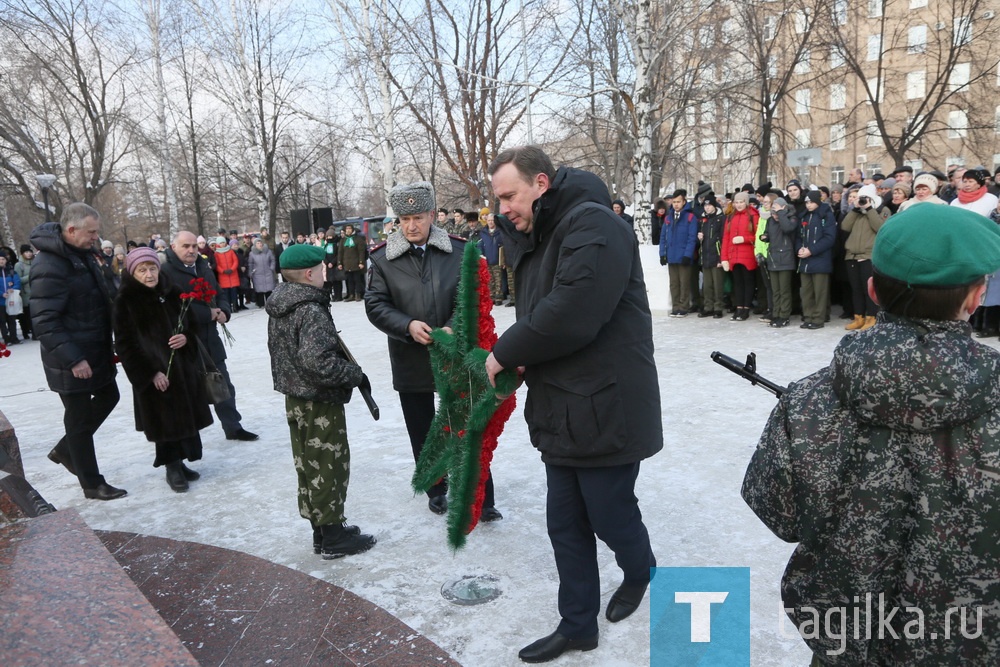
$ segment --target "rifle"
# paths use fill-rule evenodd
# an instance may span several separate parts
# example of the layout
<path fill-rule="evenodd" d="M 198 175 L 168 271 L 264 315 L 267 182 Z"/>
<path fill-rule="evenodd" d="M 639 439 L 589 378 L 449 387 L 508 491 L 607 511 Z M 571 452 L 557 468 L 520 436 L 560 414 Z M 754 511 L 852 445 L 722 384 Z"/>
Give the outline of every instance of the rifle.
<path fill-rule="evenodd" d="M 754 352 L 748 353 L 745 364 L 741 365 L 737 360 L 717 351 L 711 352 L 711 359 L 716 363 L 736 374 L 751 382 L 752 385 L 758 385 L 778 398 L 780 398 L 787 389 L 768 380 L 757 374 L 756 369 L 756 356 Z"/>
<path fill-rule="evenodd" d="M 380 415 L 379 408 L 372 395 L 372 389 L 370 381 L 366 374 L 363 373 L 361 381 L 358 386 L 359 391 L 367 406 L 374 420 L 378 422 Z M 337 331 L 337 341 L 347 360 L 356 365 L 360 366 L 353 355 L 347 347 L 340 335 L 340 331 Z"/>

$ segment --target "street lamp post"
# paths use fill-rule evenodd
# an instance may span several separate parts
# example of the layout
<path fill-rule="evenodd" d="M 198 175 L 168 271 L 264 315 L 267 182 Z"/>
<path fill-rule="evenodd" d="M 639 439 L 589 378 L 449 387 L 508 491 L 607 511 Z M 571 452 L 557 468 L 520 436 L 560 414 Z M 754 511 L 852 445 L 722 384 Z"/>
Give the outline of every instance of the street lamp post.
<path fill-rule="evenodd" d="M 307 202 L 308 218 L 311 232 L 316 230 L 315 228 L 312 211 L 310 191 L 311 187 L 319 184 L 326 183 L 328 179 L 322 178 L 313 181 L 307 184 L 306 188 Z"/>
<path fill-rule="evenodd" d="M 36 181 L 41 189 L 42 190 L 44 207 L 44 221 L 48 221 L 49 217 L 49 213 L 48 190 L 56 183 L 57 177 L 52 174 L 36 174 Z"/>

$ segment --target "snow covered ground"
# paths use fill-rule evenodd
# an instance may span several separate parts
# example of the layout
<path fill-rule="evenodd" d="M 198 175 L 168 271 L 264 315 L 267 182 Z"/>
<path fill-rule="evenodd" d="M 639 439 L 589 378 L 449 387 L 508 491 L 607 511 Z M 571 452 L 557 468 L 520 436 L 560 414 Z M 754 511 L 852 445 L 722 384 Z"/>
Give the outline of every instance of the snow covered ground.
<path fill-rule="evenodd" d="M 295 483 L 281 396 L 272 389 L 266 341 L 266 313 L 256 309 L 237 314 L 229 326 L 237 341 L 228 361 L 246 428 L 262 435 L 257 443 L 227 442 L 218 423 L 203 431 L 204 459 L 191 466 L 203 475 L 185 495 L 169 490 L 162 470 L 152 469 L 153 446 L 134 430 L 131 391 L 123 372 L 117 376 L 123 399 L 98 434 L 97 456 L 108 482 L 130 491 L 124 499 L 108 502 L 85 500 L 75 479 L 45 456 L 62 433 L 62 405 L 45 386 L 36 342 L 22 343 L 0 362 L 0 407 L 17 430 L 28 480 L 57 508 L 75 507 L 93 529 L 119 530 L 205 543 L 246 552 L 335 583 L 376 603 L 431 639 L 467 667 L 519 666 L 518 649 L 555 629 L 557 577 L 545 528 L 544 468 L 529 441 L 519 405 L 500 441 L 494 464 L 497 504 L 505 519 L 476 528 L 465 549 L 454 555 L 446 545 L 444 519 L 427 511 L 425 496 L 414 496 L 409 485 L 413 462 L 396 395 L 391 386 L 385 336 L 370 326 L 361 303 L 336 303 L 332 311 L 343 336 L 370 377 L 383 419 L 374 423 L 359 396 L 348 407 L 348 430 L 352 451 L 352 474 L 347 508 L 349 520 L 377 536 L 380 543 L 367 554 L 327 562 L 312 554 L 310 526 L 296 514 Z M 714 349 L 740 359 L 755 350 L 760 373 L 783 386 L 827 364 L 845 323 L 836 319 L 823 330 L 771 329 L 760 322 L 668 317 L 666 269 L 658 265 L 655 248 L 643 248 L 652 308 L 666 447 L 662 453 L 643 463 L 636 491 L 660 566 L 750 566 L 752 573 L 752 665 L 808 665 L 809 653 L 800 639 L 779 635 L 779 580 L 793 546 L 779 541 L 756 518 L 739 497 L 742 475 L 775 399 L 710 361 Z M 600 617 L 600 649 L 563 658 L 558 664 L 609 667 L 648 665 L 648 600 L 634 617 L 613 626 Z M 497 576 L 503 595 L 480 606 L 457 606 L 441 598 L 441 585 L 471 573 Z M 609 550 L 599 545 L 604 602 L 620 583 L 620 573 Z M 494 309 L 499 332 L 514 322 L 514 308 Z"/>

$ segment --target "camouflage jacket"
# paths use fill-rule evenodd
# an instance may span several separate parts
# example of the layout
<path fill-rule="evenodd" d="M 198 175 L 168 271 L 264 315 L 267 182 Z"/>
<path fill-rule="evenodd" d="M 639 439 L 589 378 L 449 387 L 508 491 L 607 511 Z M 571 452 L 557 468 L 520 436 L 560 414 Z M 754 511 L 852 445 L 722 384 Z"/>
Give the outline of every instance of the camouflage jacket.
<path fill-rule="evenodd" d="M 283 394 L 303 399 L 343 405 L 350 401 L 352 389 L 362 381 L 362 371 L 360 367 L 348 361 L 340 346 L 336 328 L 330 312 L 330 297 L 328 292 L 305 284 L 284 282 L 276 286 L 265 307 L 268 316 L 268 347 L 271 359 L 272 376 L 274 389 Z"/>
<path fill-rule="evenodd" d="M 1000 352 L 972 340 L 968 323 L 902 319 L 880 313 L 876 327 L 843 338 L 830 366 L 794 384 L 774 409 L 746 473 L 742 494 L 757 516 L 782 540 L 799 543 L 787 566 L 781 587 L 785 610 L 823 665 L 1000 665 Z"/>

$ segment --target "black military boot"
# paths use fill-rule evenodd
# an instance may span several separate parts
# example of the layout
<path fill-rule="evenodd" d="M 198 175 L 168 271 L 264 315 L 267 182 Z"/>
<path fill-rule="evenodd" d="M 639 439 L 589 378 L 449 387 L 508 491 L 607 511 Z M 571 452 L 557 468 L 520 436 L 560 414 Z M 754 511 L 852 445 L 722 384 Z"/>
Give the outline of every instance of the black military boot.
<path fill-rule="evenodd" d="M 365 552 L 373 547 L 377 541 L 373 536 L 362 534 L 351 534 L 347 527 L 340 525 L 326 525 L 320 527 L 322 540 L 321 541 L 320 554 L 324 560 L 333 560 L 349 555 L 353 555 Z"/>
<path fill-rule="evenodd" d="M 322 532 L 321 527 L 315 524 L 311 524 L 313 532 L 313 548 L 314 554 L 320 554 L 322 549 Z M 355 525 L 345 525 L 343 526 L 344 532 L 348 535 L 360 535 L 360 528 Z"/>

